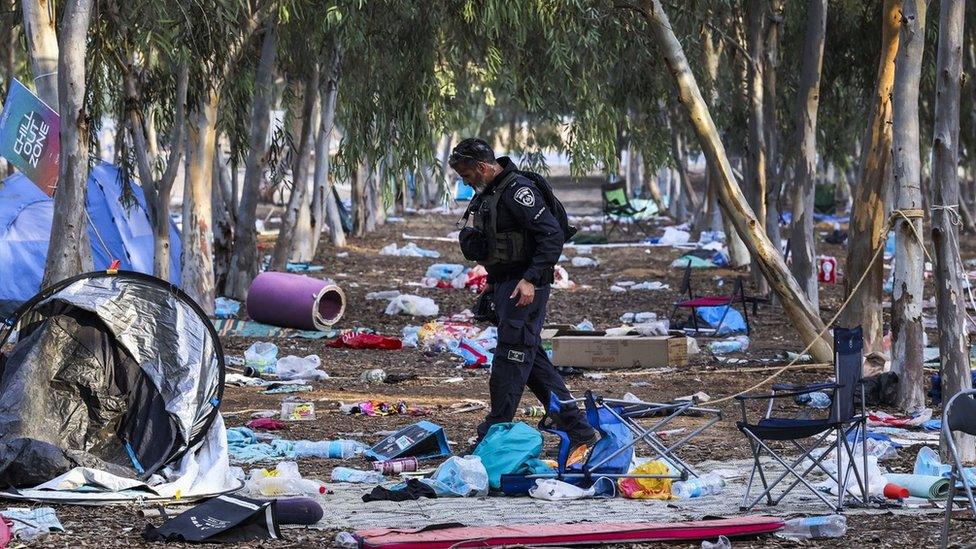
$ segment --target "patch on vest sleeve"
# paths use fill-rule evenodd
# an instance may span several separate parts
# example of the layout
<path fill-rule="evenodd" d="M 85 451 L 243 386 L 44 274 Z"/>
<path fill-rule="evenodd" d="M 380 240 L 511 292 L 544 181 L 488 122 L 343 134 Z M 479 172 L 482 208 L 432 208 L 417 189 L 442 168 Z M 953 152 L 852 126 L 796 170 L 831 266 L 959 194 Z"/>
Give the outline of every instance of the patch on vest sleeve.
<path fill-rule="evenodd" d="M 525 361 L 525 353 L 521 351 L 509 350 L 508 353 L 507 358 L 512 361 L 522 363 Z"/>
<path fill-rule="evenodd" d="M 527 187 L 522 187 L 516 191 L 514 197 L 515 201 L 524 206 L 529 208 L 534 207 L 535 203 L 535 198 L 533 193 L 531 189 Z"/>

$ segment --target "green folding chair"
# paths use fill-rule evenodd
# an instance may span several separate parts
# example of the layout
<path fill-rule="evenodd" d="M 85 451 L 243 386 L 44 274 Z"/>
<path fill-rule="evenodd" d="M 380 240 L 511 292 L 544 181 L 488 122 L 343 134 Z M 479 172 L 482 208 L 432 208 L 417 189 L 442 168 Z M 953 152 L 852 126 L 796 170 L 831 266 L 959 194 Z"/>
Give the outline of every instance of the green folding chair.
<path fill-rule="evenodd" d="M 644 221 L 638 217 L 646 208 L 637 209 L 630 202 L 627 196 L 624 181 L 612 183 L 607 183 L 601 186 L 604 217 L 604 234 L 608 239 L 613 231 L 618 228 L 621 220 L 628 219 L 643 232 L 645 236 L 649 235 L 648 228 L 644 225 Z"/>

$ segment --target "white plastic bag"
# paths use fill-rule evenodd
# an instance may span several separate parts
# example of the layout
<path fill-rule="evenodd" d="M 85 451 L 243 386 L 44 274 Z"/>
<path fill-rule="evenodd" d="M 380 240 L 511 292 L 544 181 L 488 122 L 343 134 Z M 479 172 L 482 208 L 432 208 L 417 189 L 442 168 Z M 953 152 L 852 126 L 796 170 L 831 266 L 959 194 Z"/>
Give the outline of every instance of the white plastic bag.
<path fill-rule="evenodd" d="M 529 495 L 534 498 L 549 501 L 559 501 L 580 499 L 594 496 L 594 488 L 587 489 L 583 489 L 577 486 L 555 479 L 536 479 L 536 485 L 529 489 Z"/>
<path fill-rule="evenodd" d="M 326 379 L 329 377 L 327 373 L 318 369 L 321 363 L 320 358 L 316 355 L 309 355 L 303 358 L 293 355 L 289 355 L 278 360 L 276 368 L 276 373 L 280 379 L 289 380 L 303 379 L 318 380 Z"/>
<path fill-rule="evenodd" d="M 266 342 L 256 342 L 249 347 L 244 353 L 245 359 L 245 365 L 253 367 L 261 372 L 265 372 L 272 370 L 277 360 L 278 348 L 274 343 Z"/>
<path fill-rule="evenodd" d="M 460 497 L 483 496 L 488 494 L 488 474 L 479 456 L 471 455 L 462 457 L 456 456 L 450 458 L 439 466 L 430 479 L 425 479 L 421 481 L 432 487 L 437 493 L 438 497 Z"/>
<path fill-rule="evenodd" d="M 392 299 L 385 310 L 385 314 L 389 315 L 406 314 L 413 316 L 436 316 L 440 310 L 437 305 L 432 299 L 410 294 L 403 294 Z"/>

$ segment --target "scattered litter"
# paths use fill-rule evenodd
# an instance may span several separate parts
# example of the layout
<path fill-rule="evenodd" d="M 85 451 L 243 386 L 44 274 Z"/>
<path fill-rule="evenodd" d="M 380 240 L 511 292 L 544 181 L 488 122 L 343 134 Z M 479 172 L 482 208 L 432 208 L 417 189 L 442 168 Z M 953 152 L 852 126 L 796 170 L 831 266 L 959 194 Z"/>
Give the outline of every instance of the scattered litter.
<path fill-rule="evenodd" d="M 714 542 L 703 540 L 701 544 L 701 549 L 731 549 L 732 546 L 730 540 L 726 536 L 722 535 Z"/>
<path fill-rule="evenodd" d="M 374 470 L 387 475 L 398 474 L 404 472 L 414 472 L 418 470 L 419 466 L 419 460 L 415 457 L 408 457 L 382 461 L 378 461 L 373 463 Z"/>
<path fill-rule="evenodd" d="M 268 418 L 258 418 L 246 423 L 247 427 L 254 429 L 273 430 L 279 430 L 287 428 L 286 424 L 280 421 Z"/>
<path fill-rule="evenodd" d="M 278 348 L 274 343 L 266 342 L 256 342 L 247 349 L 244 354 L 246 366 L 253 368 L 256 373 L 274 373 L 274 367 L 277 362 Z"/>
<path fill-rule="evenodd" d="M 339 348 L 362 349 L 398 350 L 403 347 L 402 341 L 397 338 L 364 332 L 348 331 L 342 334 L 339 338 L 328 343 L 328 347 Z"/>
<path fill-rule="evenodd" d="M 314 403 L 302 400 L 292 400 L 284 399 L 281 404 L 281 419 L 287 421 L 314 421 L 316 418 Z"/>
<path fill-rule="evenodd" d="M 245 489 L 252 494 L 269 497 L 276 497 L 286 495 L 316 495 L 325 493 L 325 486 L 317 481 L 303 478 L 298 470 L 297 462 L 279 462 L 274 470 L 262 469 L 251 469 Z"/>
<path fill-rule="evenodd" d="M 798 394 L 794 396 L 794 403 L 802 405 L 807 405 L 812 408 L 819 409 L 825 409 L 829 407 L 831 403 L 831 399 L 829 395 L 823 392 L 817 391 L 817 392 Z"/>
<path fill-rule="evenodd" d="M 577 256 L 572 258 L 571 263 L 572 267 L 596 267 L 600 264 L 594 259 L 589 257 L 583 257 Z"/>
<path fill-rule="evenodd" d="M 380 255 L 396 256 L 403 257 L 415 257 L 436 258 L 440 258 L 440 253 L 434 250 L 419 248 L 415 243 L 411 242 L 405 245 L 401 248 L 397 247 L 396 243 L 392 243 L 382 248 L 379 252 Z"/>
<path fill-rule="evenodd" d="M 334 329 L 318 330 L 305 330 L 290 328 L 283 328 L 249 320 L 229 319 L 214 319 L 213 324 L 220 337 L 238 337 L 268 339 L 273 338 L 295 338 L 312 339 L 333 338 L 339 335 L 339 331 Z"/>
<path fill-rule="evenodd" d="M 385 370 L 379 368 L 363 371 L 360 377 L 360 381 L 368 383 L 381 383 L 385 381 L 386 375 Z"/>
<path fill-rule="evenodd" d="M 368 300 L 390 300 L 402 294 L 399 290 L 385 290 L 387 291 L 371 292 L 366 294 L 365 299 Z"/>
<path fill-rule="evenodd" d="M 321 364 L 321 359 L 315 354 L 302 357 L 291 355 L 280 358 L 275 365 L 274 372 L 280 379 L 287 380 L 323 380 L 329 377 L 325 371 L 318 369 Z"/>
<path fill-rule="evenodd" d="M 402 401 L 392 404 L 384 401 L 376 400 L 371 400 L 362 402 L 350 404 L 340 404 L 340 412 L 346 415 L 382 416 L 395 415 L 421 416 L 428 415 L 429 411 L 425 408 L 421 407 L 411 406 Z"/>
<path fill-rule="evenodd" d="M 673 246 L 687 244 L 690 240 L 691 235 L 688 231 L 682 230 L 675 227 L 666 227 L 663 235 L 659 238 L 657 243 L 660 245 L 669 246 Z"/>
<path fill-rule="evenodd" d="M 735 336 L 720 340 L 710 342 L 708 346 L 709 351 L 716 355 L 738 352 L 748 349 L 750 342 L 748 336 Z"/>
<path fill-rule="evenodd" d="M 440 310 L 437 305 L 432 299 L 409 294 L 404 294 L 393 298 L 385 310 L 385 314 L 390 315 L 405 314 L 413 316 L 436 316 Z"/>
<path fill-rule="evenodd" d="M 331 480 L 335 482 L 365 484 L 379 484 L 385 481 L 383 474 L 377 471 L 366 471 L 343 467 L 335 467 L 331 474 Z"/>
<path fill-rule="evenodd" d="M 231 318 L 236 317 L 239 312 L 241 304 L 239 301 L 224 297 L 217 297 L 215 300 L 215 309 L 214 316 L 217 318 Z"/>
<path fill-rule="evenodd" d="M 287 384 L 273 384 L 275 385 L 263 391 L 262 394 L 287 394 L 303 392 L 308 392 L 315 389 L 309 385 Z"/>
<path fill-rule="evenodd" d="M 561 265 L 554 265 L 554 280 L 551 286 L 552 288 L 561 289 L 572 289 L 576 288 L 576 283 L 570 280 L 568 273 Z"/>
<path fill-rule="evenodd" d="M 52 532 L 64 532 L 64 528 L 60 522 L 54 509 L 50 507 L 41 507 L 33 509 L 17 507 L 11 507 L 0 511 L 0 515 L 11 524 L 10 529 L 12 535 L 17 539 L 25 541 L 34 540 Z"/>

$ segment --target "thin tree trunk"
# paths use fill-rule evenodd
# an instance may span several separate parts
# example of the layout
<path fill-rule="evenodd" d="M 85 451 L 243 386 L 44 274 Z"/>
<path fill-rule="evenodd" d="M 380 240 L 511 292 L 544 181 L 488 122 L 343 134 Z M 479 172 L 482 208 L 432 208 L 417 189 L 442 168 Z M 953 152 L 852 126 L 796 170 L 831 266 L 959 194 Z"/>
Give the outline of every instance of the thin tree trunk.
<path fill-rule="evenodd" d="M 363 172 L 367 174 L 364 178 L 364 195 L 363 199 L 365 218 L 365 232 L 370 233 L 376 230 L 377 224 L 376 208 L 377 182 L 377 172 L 379 168 L 378 164 L 368 155 L 365 160 L 365 166 Z"/>
<path fill-rule="evenodd" d="M 892 371 L 899 374 L 898 404 L 901 409 L 910 411 L 924 406 L 923 373 L 923 335 L 922 314 L 924 257 L 923 244 L 916 238 L 922 234 L 922 218 L 907 220 L 899 217 L 895 224 L 896 244 L 892 314 Z M 919 139 L 918 99 L 925 30 L 926 0 L 904 0 L 902 7 L 902 21 L 900 47 L 897 55 L 893 96 L 893 177 L 897 190 L 896 208 L 902 211 L 922 209 Z"/>
<path fill-rule="evenodd" d="M 726 237 L 726 241 L 731 266 L 740 267 L 748 264 L 750 260 L 748 250 L 740 237 L 727 213 L 718 207 L 716 187 L 720 184 L 720 178 L 715 171 L 716 167 L 711 159 L 706 156 L 706 187 L 715 201 L 715 215 L 721 218 L 721 227 Z M 702 33 L 703 49 L 705 53 L 705 65 L 709 80 L 711 84 L 709 90 L 709 100 L 713 108 L 718 105 L 718 94 L 717 90 L 720 56 L 724 42 L 713 40 L 710 27 L 704 26 Z M 775 241 L 776 248 L 779 249 L 779 241 Z"/>
<path fill-rule="evenodd" d="M 316 157 L 311 215 L 312 226 L 314 235 L 312 254 L 316 251 L 323 228 L 328 226 L 333 247 L 345 247 L 345 234 L 342 228 L 338 205 L 335 200 L 330 173 L 331 163 L 329 157 L 334 130 L 341 56 L 338 44 L 334 44 L 332 50 L 321 95 L 321 120 L 316 142 Z"/>
<path fill-rule="evenodd" d="M 792 273 L 804 290 L 807 297 L 814 306 L 819 308 L 819 295 L 813 222 L 813 214 L 815 198 L 815 179 L 817 160 L 816 136 L 819 101 L 819 90 L 825 43 L 827 0 L 809 0 L 807 4 L 806 24 L 801 71 L 795 109 L 796 117 L 794 141 L 798 150 L 794 171 L 790 246 L 792 257 Z"/>
<path fill-rule="evenodd" d="M 438 187 L 435 201 L 439 204 L 444 202 L 446 197 L 450 195 L 450 183 L 453 178 L 453 171 L 450 167 L 448 162 L 455 138 L 453 134 L 446 134 L 440 160 L 441 176 L 438 180 Z"/>
<path fill-rule="evenodd" d="M 884 267 L 881 260 L 870 263 L 879 247 L 883 247 L 887 235 L 882 232 L 886 226 L 886 204 L 889 186 L 888 174 L 891 162 L 892 128 L 892 105 L 891 98 L 901 23 L 899 0 L 884 0 L 883 20 L 879 66 L 867 130 L 861 149 L 862 153 L 849 228 L 847 261 L 844 279 L 845 293 L 850 302 L 840 317 L 840 325 L 850 328 L 862 326 L 865 354 L 881 352 L 883 347 L 882 301 L 883 297 Z M 859 289 L 854 293 L 854 285 L 862 276 L 866 276 Z"/>
<path fill-rule="evenodd" d="M 366 197 L 366 179 L 368 176 L 368 170 L 364 163 L 352 170 L 350 174 L 351 187 L 352 231 L 354 236 L 359 237 L 365 236 L 366 232 L 366 212 L 367 208 Z"/>
<path fill-rule="evenodd" d="M 291 261 L 306 262 L 312 261 L 314 255 L 313 242 L 318 239 L 319 233 L 313 229 L 311 217 L 312 197 L 315 189 L 314 178 L 312 183 L 313 193 L 307 190 L 309 176 L 313 175 L 311 164 L 312 160 L 311 156 L 315 141 L 320 133 L 321 121 L 321 95 L 316 82 L 316 88 L 313 93 L 315 100 L 311 118 L 307 120 L 305 124 L 312 124 L 309 145 L 304 152 L 305 157 L 302 161 L 307 165 L 305 169 L 306 177 L 303 182 L 306 188 L 300 208 L 296 224 L 291 253 Z"/>
<path fill-rule="evenodd" d="M 680 113 L 672 108 L 668 110 L 672 159 L 676 167 L 678 178 L 678 193 L 674 196 L 680 196 L 685 206 L 679 213 L 678 221 L 684 222 L 688 209 L 695 211 L 700 207 L 700 200 L 690 180 L 687 170 L 687 162 L 684 139 L 678 126 Z"/>
<path fill-rule="evenodd" d="M 56 24 L 54 19 L 55 7 L 54 0 L 21 0 L 23 15 L 24 29 L 35 86 L 38 96 L 52 108 L 59 109 L 59 45 Z"/>
<path fill-rule="evenodd" d="M 667 211 L 660 186 L 658 183 L 657 174 L 648 164 L 648 159 L 643 159 L 644 165 L 644 172 L 642 185 L 646 188 L 652 201 L 657 207 L 659 215 L 666 215 Z"/>
<path fill-rule="evenodd" d="M 87 239 L 88 228 L 86 207 L 89 143 L 89 127 L 84 101 L 86 90 L 85 58 L 87 47 L 87 37 L 94 1 L 90 0 L 68 0 L 64 7 L 64 20 L 57 64 L 59 73 L 57 94 L 59 113 L 61 121 L 58 186 L 54 198 L 54 213 L 42 287 L 46 287 L 72 276 L 92 269 L 91 249 Z"/>
<path fill-rule="evenodd" d="M 716 187 L 720 204 L 734 224 L 753 256 L 759 259 L 759 266 L 783 305 L 785 313 L 795 326 L 803 342 L 810 346 L 810 351 L 816 360 L 828 362 L 833 359 L 831 346 L 827 338 L 820 336 L 825 327 L 817 312 L 804 296 L 802 290 L 790 274 L 782 258 L 772 245 L 738 186 L 717 130 L 695 80 L 682 47 L 674 33 L 660 0 L 644 0 L 643 4 L 650 28 L 671 74 L 674 78 L 681 105 L 685 108 L 703 150 L 720 178 Z"/>
<path fill-rule="evenodd" d="M 254 82 L 254 94 L 251 112 L 249 148 L 245 163 L 242 192 L 237 211 L 234 233 L 234 246 L 225 294 L 235 299 L 244 300 L 251 282 L 259 271 L 259 260 L 257 252 L 256 213 L 262 179 L 269 159 L 268 140 L 270 121 L 270 110 L 273 99 L 276 58 L 277 19 L 273 16 L 266 25 L 260 58 Z"/>
<path fill-rule="evenodd" d="M 765 127 L 763 116 L 764 97 L 763 78 L 763 25 L 765 0 L 747 0 L 746 5 L 747 27 L 747 37 L 749 56 L 748 88 L 749 104 L 747 161 L 746 166 L 746 179 L 747 197 L 759 223 L 764 226 L 766 221 L 766 208 L 767 168 L 766 145 L 764 133 Z M 764 295 L 769 294 L 769 289 L 758 265 L 758 258 L 752 257 L 751 270 L 759 294 Z"/>
<path fill-rule="evenodd" d="M 962 68 L 962 54 L 965 2 L 943 0 L 940 5 L 933 153 L 933 180 L 932 235 L 937 260 L 936 291 L 943 401 L 948 401 L 952 395 L 972 388 L 969 354 L 969 342 L 965 320 L 967 315 L 962 285 L 965 269 L 959 254 L 959 217 L 950 209 L 959 203 L 958 154 Z M 970 462 L 976 459 L 976 446 L 971 435 L 959 433 L 953 437 L 960 461 Z M 945 441 L 942 441 L 943 454 L 950 460 Z"/>
<path fill-rule="evenodd" d="M 292 190 L 281 224 L 272 257 L 270 270 L 284 271 L 294 249 L 296 229 L 301 208 L 307 205 L 305 198 L 307 193 L 309 165 L 308 158 L 318 121 L 314 115 L 314 108 L 318 94 L 319 67 L 317 63 L 313 63 L 313 67 L 308 72 L 303 87 L 303 102 L 301 116 L 301 128 L 299 146 L 294 155 L 293 178 Z"/>
<path fill-rule="evenodd" d="M 209 316 L 213 314 L 215 291 L 213 252 L 212 210 L 213 157 L 216 144 L 216 121 L 218 98 L 215 92 L 210 92 L 199 99 L 190 116 L 192 123 L 188 137 L 188 167 L 184 189 L 184 208 L 182 252 L 182 277 L 183 288 Z"/>
<path fill-rule="evenodd" d="M 765 222 L 766 231 L 772 243 L 779 249 L 782 239 L 779 223 L 780 216 L 779 199 L 782 187 L 782 179 L 779 144 L 779 131 L 776 108 L 777 80 L 780 57 L 779 49 L 780 31 L 784 17 L 785 0 L 772 0 L 770 4 L 771 11 L 767 30 L 763 72 L 764 82 L 763 111 L 764 133 L 768 154 L 768 177 L 765 198 L 766 215 Z"/>
<path fill-rule="evenodd" d="M 154 227 L 154 276 L 169 281 L 172 275 L 169 207 L 172 190 L 184 153 L 186 118 L 186 106 L 188 83 L 188 65 L 184 62 L 179 66 L 177 75 L 176 106 L 170 138 L 170 150 L 166 168 L 161 179 L 155 186 L 154 208 L 155 212 Z"/>
<path fill-rule="evenodd" d="M 226 171 L 226 166 L 219 146 L 216 146 L 213 154 L 212 192 L 211 199 L 214 206 L 213 211 L 212 223 L 214 238 L 213 242 L 214 258 L 215 292 L 220 295 L 224 293 L 230 266 L 232 252 L 233 224 L 229 206 L 231 199 L 228 195 L 230 185 Z"/>

